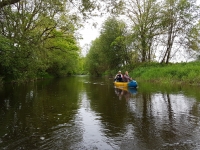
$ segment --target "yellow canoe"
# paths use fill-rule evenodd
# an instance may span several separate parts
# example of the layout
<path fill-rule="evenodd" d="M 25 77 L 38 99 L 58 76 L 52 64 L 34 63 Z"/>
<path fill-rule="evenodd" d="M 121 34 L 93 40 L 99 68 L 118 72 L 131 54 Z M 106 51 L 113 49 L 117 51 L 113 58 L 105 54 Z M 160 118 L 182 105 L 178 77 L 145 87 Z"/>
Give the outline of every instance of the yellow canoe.
<path fill-rule="evenodd" d="M 115 86 L 126 87 L 128 86 L 128 82 L 114 82 L 114 84 Z"/>
<path fill-rule="evenodd" d="M 125 87 L 135 87 L 136 89 L 137 85 L 137 82 L 133 80 L 129 82 L 114 82 L 115 87 L 116 86 Z"/>

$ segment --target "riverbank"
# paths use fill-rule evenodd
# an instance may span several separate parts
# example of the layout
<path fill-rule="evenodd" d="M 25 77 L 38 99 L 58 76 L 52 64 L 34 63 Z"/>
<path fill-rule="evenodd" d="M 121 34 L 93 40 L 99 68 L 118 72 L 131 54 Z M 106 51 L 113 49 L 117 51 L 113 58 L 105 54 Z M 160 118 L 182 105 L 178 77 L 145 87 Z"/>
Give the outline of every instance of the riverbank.
<path fill-rule="evenodd" d="M 175 84 L 183 84 L 196 85 L 200 85 L 200 62 L 198 61 L 194 62 L 185 63 L 165 64 L 161 64 L 155 63 L 147 64 L 143 64 L 137 67 L 133 70 L 129 72 L 130 76 L 132 76 L 135 80 L 139 81 L 139 80 L 151 82 L 161 83 L 170 84 L 170 83 Z"/>

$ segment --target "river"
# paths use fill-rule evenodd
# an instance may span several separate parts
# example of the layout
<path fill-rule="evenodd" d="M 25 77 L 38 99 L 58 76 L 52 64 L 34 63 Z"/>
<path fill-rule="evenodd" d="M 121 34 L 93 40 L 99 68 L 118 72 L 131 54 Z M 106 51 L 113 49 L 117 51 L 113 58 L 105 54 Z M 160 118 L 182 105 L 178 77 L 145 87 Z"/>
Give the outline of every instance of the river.
<path fill-rule="evenodd" d="M 112 79 L 104 78 L 95 78 L 87 76 L 74 76 L 74 77 L 55 79 L 47 79 L 18 85 L 6 84 L 0 88 L 0 149 L 5 150 L 100 150 L 188 150 L 200 150 L 200 94 L 198 86 L 189 86 L 163 85 L 148 83 L 138 83 L 138 89 L 119 89 L 114 86 Z"/>

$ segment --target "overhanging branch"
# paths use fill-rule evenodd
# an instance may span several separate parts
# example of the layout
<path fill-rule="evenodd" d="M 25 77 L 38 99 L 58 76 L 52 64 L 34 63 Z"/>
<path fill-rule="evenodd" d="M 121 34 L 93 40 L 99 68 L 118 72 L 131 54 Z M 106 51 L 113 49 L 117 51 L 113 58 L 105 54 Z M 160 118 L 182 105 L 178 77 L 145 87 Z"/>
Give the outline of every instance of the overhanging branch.
<path fill-rule="evenodd" d="M 21 0 L 2 0 L 0 3 L 0 8 L 3 8 L 4 6 L 13 4 L 19 2 Z"/>

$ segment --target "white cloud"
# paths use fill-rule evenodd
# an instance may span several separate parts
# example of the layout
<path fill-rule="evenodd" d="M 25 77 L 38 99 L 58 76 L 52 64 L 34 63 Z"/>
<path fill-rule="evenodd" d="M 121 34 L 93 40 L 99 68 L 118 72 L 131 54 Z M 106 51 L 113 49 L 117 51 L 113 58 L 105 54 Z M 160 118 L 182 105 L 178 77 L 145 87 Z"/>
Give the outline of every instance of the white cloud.
<path fill-rule="evenodd" d="M 79 32 L 81 35 L 83 39 L 80 40 L 80 45 L 81 47 L 85 45 L 86 44 L 90 44 L 91 41 L 96 39 L 99 35 L 99 29 L 94 27 L 94 26 L 90 24 L 86 24 L 84 28 L 79 30 Z"/>
<path fill-rule="evenodd" d="M 84 25 L 84 27 L 78 30 L 78 32 L 81 36 L 83 38 L 79 40 L 80 46 L 82 49 L 82 54 L 85 55 L 88 47 L 86 46 L 89 45 L 90 45 L 92 41 L 96 39 L 100 35 L 100 31 L 103 21 L 104 23 L 105 17 L 95 17 L 89 20 L 87 20 L 87 21 Z"/>

